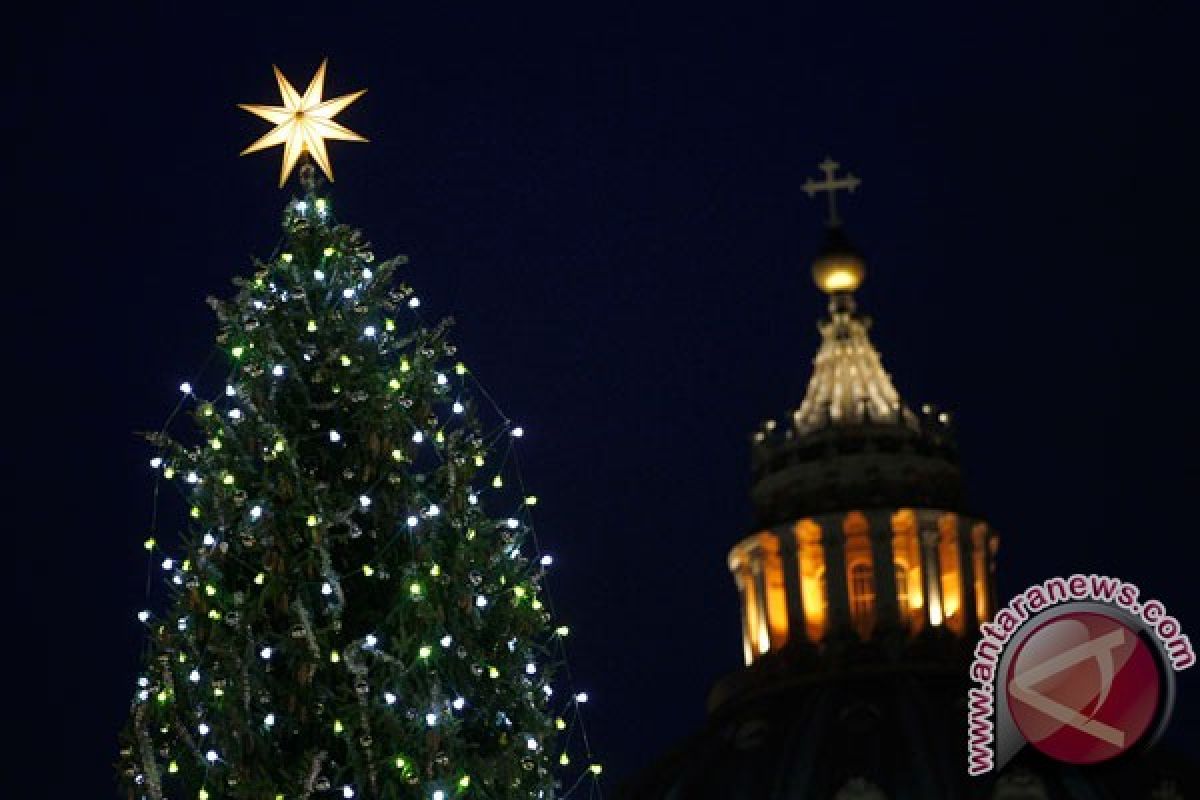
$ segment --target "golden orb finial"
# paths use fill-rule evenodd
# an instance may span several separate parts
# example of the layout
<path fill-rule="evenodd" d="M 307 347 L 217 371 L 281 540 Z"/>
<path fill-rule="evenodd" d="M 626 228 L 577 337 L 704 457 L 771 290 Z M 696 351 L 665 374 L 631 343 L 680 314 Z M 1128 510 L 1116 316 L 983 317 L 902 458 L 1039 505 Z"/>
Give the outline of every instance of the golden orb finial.
<path fill-rule="evenodd" d="M 861 285 L 866 275 L 865 261 L 860 253 L 849 241 L 840 227 L 830 227 L 828 231 L 826 241 L 813 264 L 812 273 L 815 282 L 819 289 L 828 294 L 836 294 L 853 292 Z"/>

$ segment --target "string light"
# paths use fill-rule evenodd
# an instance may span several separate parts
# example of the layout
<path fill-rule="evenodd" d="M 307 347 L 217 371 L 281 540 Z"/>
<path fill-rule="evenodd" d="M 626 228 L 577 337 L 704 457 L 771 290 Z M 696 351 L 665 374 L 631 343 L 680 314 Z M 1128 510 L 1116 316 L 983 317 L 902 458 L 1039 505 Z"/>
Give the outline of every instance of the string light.
<path fill-rule="evenodd" d="M 279 255 L 278 263 L 296 265 L 272 281 L 270 269 L 249 280 L 238 297 L 238 322 L 224 332 L 224 355 L 231 358 L 235 377 L 225 384 L 225 397 L 242 399 L 222 407 L 198 400 L 196 411 L 206 435 L 196 448 L 164 449 L 150 460 L 150 466 L 172 480 L 176 470 L 193 486 L 189 514 L 197 520 L 200 550 L 194 537 L 186 537 L 189 560 L 161 558 L 168 582 L 188 588 L 177 593 L 191 602 L 168 615 L 152 628 L 156 651 L 184 663 L 190 653 L 195 665 L 184 666 L 177 674 L 205 688 L 176 693 L 169 676 L 152 684 L 141 674 L 136 691 L 142 703 L 158 698 L 145 708 L 168 716 L 153 719 L 151 733 L 161 757 L 157 767 L 168 772 L 180 772 L 180 764 L 169 757 L 187 751 L 171 731 L 169 714 L 190 726 L 203 713 L 217 725 L 229 713 L 222 699 L 231 665 L 225 655 L 200 656 L 211 631 L 238 631 L 238 635 L 258 638 L 259 671 L 270 671 L 270 694 L 247 695 L 247 710 L 268 703 L 295 703 L 296 697 L 285 694 L 294 680 L 291 647 L 280 649 L 279 632 L 262 614 L 279 601 L 281 612 L 291 619 L 291 637 L 315 657 L 338 665 L 342 660 L 339 647 L 347 648 L 346 671 L 355 676 L 360 702 L 374 692 L 358 659 L 366 657 L 380 665 L 402 660 L 400 653 L 428 640 L 415 649 L 419 665 L 412 675 L 440 675 L 433 686 L 441 687 L 448 674 L 459 684 L 445 696 L 438 687 L 434 696 L 400 705 L 409 683 L 374 695 L 401 717 L 421 719 L 431 728 L 445 723 L 441 737 L 453 737 L 477 723 L 476 716 L 500 726 L 540 732 L 517 734 L 515 745 L 566 765 L 569 757 L 539 735 L 551 725 L 560 732 L 566 729 L 566 721 L 546 715 L 543 721 L 524 728 L 529 713 L 546 714 L 533 694 L 538 689 L 548 698 L 554 693 L 549 680 L 532 680 L 542 670 L 531 654 L 548 635 L 565 638 L 567 625 L 552 626 L 539 616 L 534 632 L 526 627 L 524 610 L 542 611 L 536 586 L 540 574 L 523 561 L 507 566 L 496 561 L 502 555 L 518 560 L 525 537 L 514 537 L 506 531 L 532 532 L 520 508 L 532 508 L 538 504 L 536 495 L 513 492 L 517 516 L 495 518 L 480 510 L 481 498 L 471 485 L 470 469 L 460 484 L 449 465 L 473 463 L 477 470 L 510 457 L 491 459 L 494 449 L 474 434 L 475 419 L 464 420 L 473 397 L 453 395 L 448 364 L 440 359 L 454 353 L 421 325 L 413 335 L 385 336 L 397 331 L 382 294 L 392 289 L 370 283 L 376 276 L 363 265 L 374 257 L 345 238 L 322 239 L 333 227 L 306 213 L 312 202 L 293 202 L 294 214 L 305 214 L 304 221 L 289 215 L 287 225 L 300 225 L 317 236 L 314 250 L 307 239 L 303 247 Z M 386 595 L 393 572 L 403 577 L 390 586 L 403 593 L 406 586 L 419 622 L 403 638 L 392 637 L 398 617 L 379 616 L 381 629 L 366 634 L 338 632 L 368 618 L 361 608 L 348 612 L 348 601 Z M 309 418 L 281 413 L 272 405 L 283 386 L 263 377 L 286 378 L 295 363 L 281 354 L 297 352 L 311 366 L 305 368 L 304 387 L 317 409 Z M 431 800 L 466 792 L 480 773 L 472 766 L 474 755 L 425 784 Z M 488 626 L 499 626 L 495 643 L 477 642 L 477 633 L 455 627 L 464 624 L 445 610 L 472 603 L 478 611 L 492 609 Z M 382 547 L 389 534 L 386 519 L 407 507 L 414 512 L 399 515 L 412 533 L 403 548 L 421 553 L 419 560 Z M 314 772 L 322 790 L 354 799 L 362 772 L 343 772 L 340 780 Z M 359 545 L 367 547 L 350 564 L 361 563 L 362 576 L 376 579 L 363 586 L 345 575 L 348 541 L 362 537 Z M 369 735 L 349 722 L 343 698 L 330 703 L 336 735 Z M 260 710 L 261 728 L 242 735 L 265 737 L 280 723 L 281 732 L 290 732 L 293 723 L 273 712 Z M 371 414 L 396 411 L 409 433 L 397 435 L 396 429 L 371 426 Z M 257 564 L 262 571 L 253 574 L 252 585 L 266 586 L 266 572 L 272 573 L 271 591 L 247 591 L 240 564 Z M 423 473 L 425 457 L 446 464 L 450 488 Z M 417 783 L 420 778 L 408 756 L 388 755 L 407 781 Z M 493 652 L 494 645 L 506 640 L 511 659 L 488 664 L 478 654 Z M 152 765 L 139 764 L 135 754 L 129 771 L 139 783 L 148 783 Z M 345 675 L 339 670 L 318 670 L 306 679 L 323 691 L 329 675 Z M 192 743 L 208 764 L 225 761 L 217 750 Z M 505 425 L 497 433 L 521 439 L 524 429 L 501 415 Z M 480 687 L 454 664 L 470 664 L 470 673 L 492 682 L 481 696 Z M 475 480 L 490 482 L 495 489 L 504 488 L 499 466 Z M 315 584 L 326 601 L 311 611 L 303 606 Z M 262 519 L 271 498 L 279 498 L 268 525 L 251 527 Z M 298 343 L 279 335 L 326 330 L 324 337 L 302 337 Z M 312 448 L 313 438 L 343 445 L 320 456 L 320 447 Z M 207 800 L 210 791 L 193 783 L 185 793 Z M 415 446 L 432 437 L 432 447 L 419 452 L 402 441 L 406 434 Z M 396 463 L 381 473 L 372 459 L 383 456 Z M 462 549 L 444 550 L 444 537 L 455 536 Z M 544 569 L 554 562 L 548 554 L 533 556 Z M 209 723 L 200 721 L 196 729 L 202 738 L 210 733 Z M 229 769 L 234 775 L 241 767 L 229 750 Z M 466 365 L 453 362 L 453 375 L 467 375 Z M 579 704 L 587 701 L 586 693 L 566 690 Z M 195 396 L 190 381 L 178 386 L 185 396 Z M 382 640 L 396 641 L 392 654 L 379 647 Z M 354 303 L 327 305 L 328 294 Z M 406 304 L 416 310 L 421 305 L 416 295 L 409 295 Z M 428 593 L 421 582 L 426 570 L 433 583 Z M 141 624 L 149 624 L 151 611 L 138 612 Z M 152 537 L 143 542 L 149 552 L 158 548 Z M 362 350 L 364 338 L 373 342 L 370 355 Z M 325 214 L 325 200 L 316 201 L 317 213 Z M 311 275 L 307 301 L 301 287 Z M 358 482 L 358 496 L 344 488 Z M 291 448 L 298 458 L 280 458 Z M 474 713 L 455 716 L 471 704 Z M 342 370 L 330 371 L 327 364 L 341 364 Z M 599 775 L 599 764 L 586 768 Z M 207 744 L 224 745 L 224 737 Z M 496 707 L 507 707 L 514 719 Z M 501 527 L 503 535 L 487 535 Z"/>

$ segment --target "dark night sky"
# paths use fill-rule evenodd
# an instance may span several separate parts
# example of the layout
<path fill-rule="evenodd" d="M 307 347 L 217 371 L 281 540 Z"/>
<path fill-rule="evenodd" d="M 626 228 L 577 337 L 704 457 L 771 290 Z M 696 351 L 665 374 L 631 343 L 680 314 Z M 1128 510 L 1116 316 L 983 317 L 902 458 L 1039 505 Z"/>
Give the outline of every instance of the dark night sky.
<path fill-rule="evenodd" d="M 828 152 L 865 179 L 846 216 L 871 268 L 859 304 L 876 318 L 875 340 L 908 403 L 937 402 L 956 412 L 973 503 L 1002 532 L 1002 595 L 1054 574 L 1094 570 L 1124 576 L 1161 598 L 1200 642 L 1200 602 L 1195 593 L 1196 480 L 1195 267 L 1196 20 L 1170 4 L 1040 4 L 975 16 L 908 7 L 893 13 L 834 3 L 782 13 L 733 3 L 725 11 L 489 11 L 355 11 L 347 4 L 193 15 L 111 3 L 6 20 L 4 56 L 6 430 L 8 697 L 16 702 L 16 797 L 108 796 L 115 745 L 137 665 L 151 483 L 147 450 L 130 432 L 158 427 L 211 348 L 214 323 L 203 300 L 275 245 L 284 194 L 276 189 L 279 151 L 240 159 L 235 154 L 267 128 L 233 103 L 276 101 L 272 62 L 300 83 L 329 55 L 329 93 L 370 89 L 341 119 L 373 140 L 370 145 L 332 144 L 339 218 L 365 229 L 380 254 L 410 253 L 408 275 L 430 315 L 455 314 L 460 350 L 504 408 L 527 428 L 522 467 L 539 497 L 539 534 L 560 562 L 551 592 L 574 631 L 573 670 L 592 695 L 591 732 L 614 777 L 626 776 L 700 723 L 709 684 L 741 663 L 735 591 L 723 563 L 728 548 L 748 530 L 748 432 L 801 400 L 824 306 L 806 271 L 820 237 L 820 210 L 798 187 Z M 1200 669 L 1182 675 L 1174 738 L 1185 745 L 1200 725 Z"/>

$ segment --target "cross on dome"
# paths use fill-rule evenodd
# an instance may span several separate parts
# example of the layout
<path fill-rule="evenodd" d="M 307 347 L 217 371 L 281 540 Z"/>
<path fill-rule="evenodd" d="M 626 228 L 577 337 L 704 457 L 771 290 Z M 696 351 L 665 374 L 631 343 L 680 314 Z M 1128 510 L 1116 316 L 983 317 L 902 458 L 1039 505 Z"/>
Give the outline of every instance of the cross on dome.
<path fill-rule="evenodd" d="M 836 197 L 838 191 L 854 192 L 861 182 L 859 178 L 852 173 L 848 173 L 843 177 L 839 178 L 835 175 L 841 165 L 829 156 L 817 166 L 824 174 L 824 180 L 818 181 L 810 178 L 803 184 L 802 188 L 809 197 L 814 197 L 817 193 L 824 192 L 828 194 L 829 216 L 827 221 L 830 226 L 838 226 L 841 222 L 837 209 Z"/>

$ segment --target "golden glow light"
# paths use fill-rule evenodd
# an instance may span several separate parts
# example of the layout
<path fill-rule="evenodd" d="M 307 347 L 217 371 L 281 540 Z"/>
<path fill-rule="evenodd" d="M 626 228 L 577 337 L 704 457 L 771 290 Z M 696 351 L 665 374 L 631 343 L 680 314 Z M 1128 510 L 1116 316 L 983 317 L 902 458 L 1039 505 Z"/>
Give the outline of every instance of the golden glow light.
<path fill-rule="evenodd" d="M 365 138 L 334 121 L 333 118 L 365 93 L 365 89 L 328 100 L 322 100 L 327 60 L 323 60 L 303 95 L 299 94 L 277 67 L 273 67 L 283 103 L 283 106 L 270 106 L 239 104 L 241 108 L 272 123 L 276 127 L 245 149 L 241 154 L 245 155 L 278 145 L 284 145 L 284 152 L 279 187 L 283 187 L 296 164 L 304 153 L 309 153 L 331 182 L 335 179 L 325 144 L 325 139 L 364 142 Z"/>

